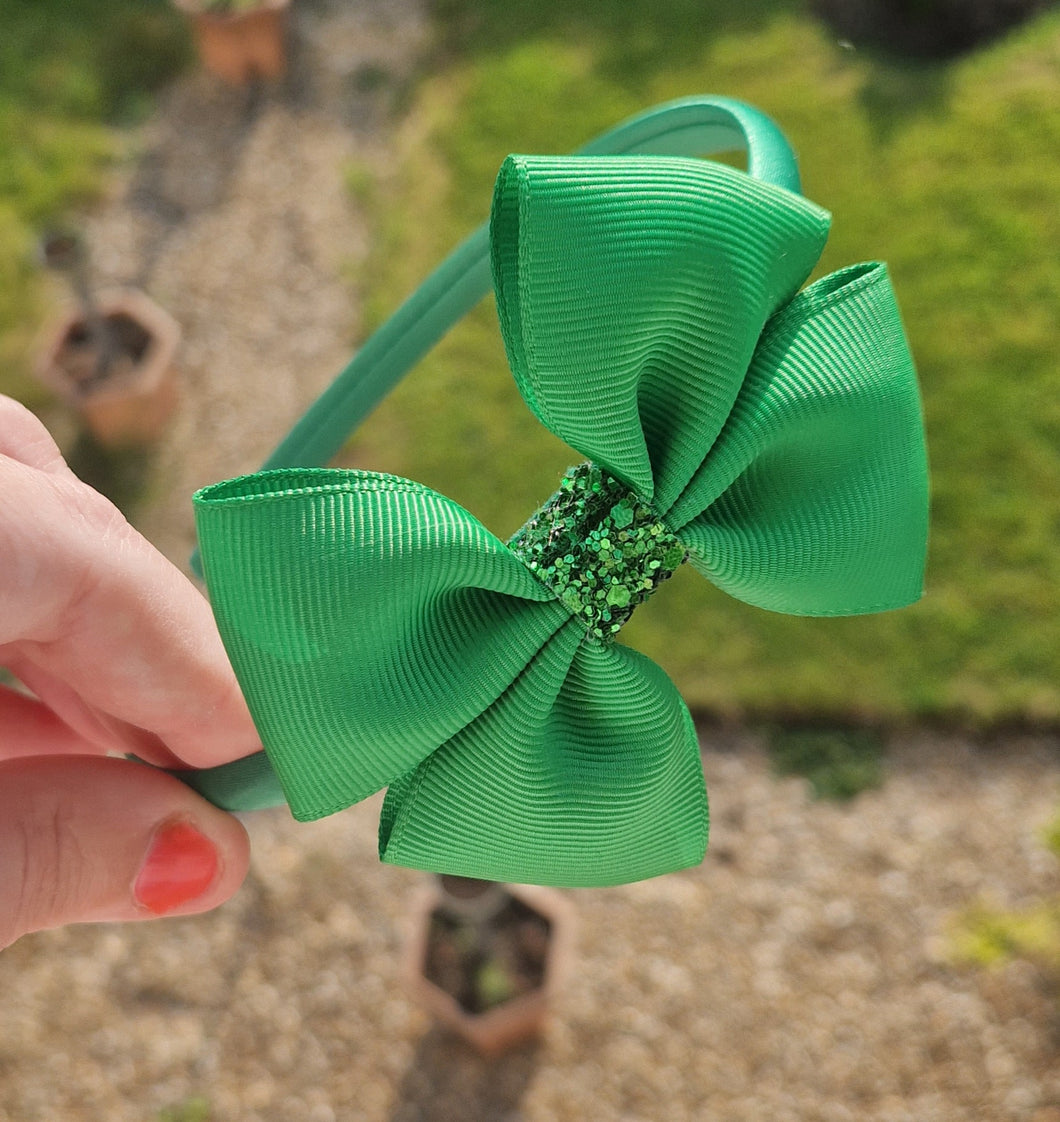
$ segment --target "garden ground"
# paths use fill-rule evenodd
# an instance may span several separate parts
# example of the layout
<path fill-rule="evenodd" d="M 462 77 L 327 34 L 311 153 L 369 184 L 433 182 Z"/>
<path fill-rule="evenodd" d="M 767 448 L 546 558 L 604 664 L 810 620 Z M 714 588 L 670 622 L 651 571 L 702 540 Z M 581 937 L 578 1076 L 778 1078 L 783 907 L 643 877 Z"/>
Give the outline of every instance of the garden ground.
<path fill-rule="evenodd" d="M 841 805 L 813 801 L 804 780 L 773 778 L 760 735 L 718 726 L 702 730 L 714 822 L 710 855 L 700 868 L 641 884 L 573 893 L 581 923 L 578 962 L 543 1042 L 488 1065 L 431 1026 L 400 989 L 398 958 L 409 899 L 421 875 L 378 864 L 374 838 L 379 799 L 317 824 L 295 825 L 282 810 L 248 816 L 254 855 L 249 881 L 233 901 L 211 916 L 128 927 L 94 926 L 30 935 L 0 956 L 0 1122 L 175 1120 L 429 1122 L 518 1119 L 524 1122 L 698 1120 L 757 1122 L 1060 1122 L 1060 1029 L 1055 978 L 1017 958 L 988 971 L 955 961 L 953 926 L 974 901 L 1016 910 L 1060 891 L 1060 869 L 1041 838 L 1060 801 L 1060 740 L 1052 735 L 979 738 L 915 732 L 888 735 L 884 785 Z M 385 175 L 407 140 L 386 127 L 391 100 L 428 39 L 422 11 L 412 3 L 318 1 L 298 7 L 293 74 L 284 87 L 254 95 L 230 91 L 197 74 L 178 81 L 138 136 L 136 151 L 88 228 L 101 277 L 145 286 L 186 328 L 181 409 L 162 446 L 135 464 L 148 483 L 130 510 L 140 528 L 182 567 L 193 542 L 189 495 L 195 486 L 254 467 L 341 364 L 361 326 L 348 278 L 368 288 L 373 259 L 359 191 L 351 199 L 348 181 Z M 67 448 L 78 450 L 71 420 L 53 409 L 48 418 Z"/>
<path fill-rule="evenodd" d="M 975 746 L 956 738 L 914 735 L 891 742 L 884 786 L 842 806 L 811 801 L 804 781 L 774 779 L 758 738 L 715 730 L 704 734 L 704 758 L 714 815 L 711 849 L 701 868 L 625 887 L 571 892 L 579 918 L 579 955 L 542 1043 L 488 1064 L 433 1027 L 401 988 L 399 958 L 410 899 L 422 875 L 378 864 L 375 851 L 378 798 L 318 824 L 296 824 L 280 809 L 248 817 L 254 854 L 251 877 L 234 900 L 210 916 L 140 925 L 73 928 L 26 937 L 0 956 L 0 1121 L 5 1122 L 141 1122 L 145 1119 L 229 1122 L 785 1122 L 1060 1122 L 1060 1033 L 1055 986 L 1034 966 L 1016 959 L 987 972 L 951 961 L 953 919 L 976 897 L 1013 909 L 1060 890 L 1060 871 L 1039 837 L 1060 796 L 1057 742 L 1025 739 Z"/>

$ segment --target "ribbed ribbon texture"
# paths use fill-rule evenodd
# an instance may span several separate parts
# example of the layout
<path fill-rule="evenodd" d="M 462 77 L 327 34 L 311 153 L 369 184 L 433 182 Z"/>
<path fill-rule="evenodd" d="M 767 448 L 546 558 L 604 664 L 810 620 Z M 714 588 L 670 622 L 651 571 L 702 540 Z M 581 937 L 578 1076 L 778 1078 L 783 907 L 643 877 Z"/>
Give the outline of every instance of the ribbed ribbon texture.
<path fill-rule="evenodd" d="M 822 616 L 875 612 L 906 605 L 920 596 L 927 537 L 927 458 L 915 372 L 885 267 L 874 263 L 844 270 L 801 290 L 828 236 L 829 215 L 793 193 L 707 161 L 652 156 L 512 157 L 500 169 L 491 218 L 492 265 L 501 328 L 518 389 L 540 421 L 640 501 L 700 573 L 740 600 L 775 611 Z M 380 856 L 395 864 L 488 879 L 573 886 L 623 883 L 694 865 L 706 850 L 708 814 L 698 743 L 688 710 L 664 671 L 558 597 L 517 554 L 455 503 L 409 480 L 367 472 L 293 467 L 206 487 L 194 499 L 203 563 L 218 625 L 265 746 L 295 818 L 317 819 L 388 786 L 380 827 Z M 608 593 L 607 576 L 573 584 Z"/>

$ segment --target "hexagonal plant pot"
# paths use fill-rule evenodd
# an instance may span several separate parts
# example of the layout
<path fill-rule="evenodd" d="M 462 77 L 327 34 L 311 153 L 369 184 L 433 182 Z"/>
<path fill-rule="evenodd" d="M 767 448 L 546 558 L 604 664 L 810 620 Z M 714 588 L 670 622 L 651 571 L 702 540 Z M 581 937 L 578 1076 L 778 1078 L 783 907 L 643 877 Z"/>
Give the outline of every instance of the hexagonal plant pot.
<path fill-rule="evenodd" d="M 185 12 L 190 21 L 200 59 L 208 70 L 232 85 L 244 85 L 256 79 L 272 80 L 282 77 L 286 68 L 286 28 L 289 0 L 261 0 L 254 4 L 232 4 L 230 10 L 208 4 L 201 0 L 175 0 L 176 5 Z"/>
<path fill-rule="evenodd" d="M 444 892 L 439 877 L 414 900 L 411 917 L 411 933 L 406 945 L 405 970 L 407 983 L 418 1002 L 446 1027 L 466 1040 L 482 1054 L 491 1057 L 540 1034 L 547 1023 L 551 1006 L 568 967 L 573 948 L 574 916 L 572 904 L 555 890 L 533 886 L 501 885 L 490 882 L 464 882 L 485 885 L 490 898 L 478 914 L 453 914 L 451 893 Z"/>
<path fill-rule="evenodd" d="M 181 335 L 177 321 L 138 290 L 114 290 L 99 294 L 97 311 L 110 328 L 114 356 L 102 369 L 99 362 L 99 346 L 82 310 L 73 307 L 64 313 L 48 332 L 36 367 L 39 379 L 79 413 L 94 438 L 103 446 L 114 448 L 148 444 L 159 438 L 175 407 L 177 399 L 175 358 Z"/>

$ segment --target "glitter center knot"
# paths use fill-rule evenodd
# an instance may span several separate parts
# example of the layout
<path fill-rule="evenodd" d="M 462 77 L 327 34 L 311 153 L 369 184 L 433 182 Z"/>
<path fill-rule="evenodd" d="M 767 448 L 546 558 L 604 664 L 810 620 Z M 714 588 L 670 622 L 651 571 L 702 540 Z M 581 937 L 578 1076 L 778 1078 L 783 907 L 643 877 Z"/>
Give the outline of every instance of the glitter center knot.
<path fill-rule="evenodd" d="M 686 550 L 651 508 L 620 482 L 595 464 L 585 463 L 567 471 L 557 491 L 508 542 L 509 546 L 570 611 L 584 620 L 589 634 L 601 640 L 612 639 L 640 603 L 649 598 L 661 582 L 669 578 L 687 557 Z"/>

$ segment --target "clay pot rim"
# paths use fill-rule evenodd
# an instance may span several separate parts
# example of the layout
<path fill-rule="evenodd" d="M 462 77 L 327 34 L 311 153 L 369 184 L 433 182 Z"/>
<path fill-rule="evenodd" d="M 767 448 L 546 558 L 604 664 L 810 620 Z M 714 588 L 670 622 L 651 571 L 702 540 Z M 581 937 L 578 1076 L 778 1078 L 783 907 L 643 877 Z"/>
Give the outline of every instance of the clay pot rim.
<path fill-rule="evenodd" d="M 253 8 L 232 12 L 218 12 L 204 10 L 203 0 L 173 0 L 174 5 L 188 16 L 222 24 L 233 24 L 265 11 L 278 11 L 289 7 L 291 0 L 259 0 Z"/>
<path fill-rule="evenodd" d="M 140 290 L 128 288 L 109 288 L 96 293 L 96 303 L 101 313 L 108 317 L 124 313 L 135 320 L 151 337 L 144 357 L 126 377 L 106 381 L 86 392 L 79 392 L 56 361 L 73 327 L 84 319 L 82 308 L 69 300 L 46 328 L 46 342 L 41 351 L 35 371 L 42 382 L 67 401 L 80 402 L 124 395 L 132 383 L 147 388 L 161 382 L 174 359 L 181 339 L 181 327 L 174 318 Z"/>
<path fill-rule="evenodd" d="M 576 913 L 573 904 L 554 889 L 537 886 L 501 883 L 505 890 L 548 920 L 550 924 L 550 941 L 543 982 L 540 987 L 478 1014 L 469 1013 L 451 996 L 426 977 L 425 968 L 430 915 L 442 904 L 443 895 L 437 884 L 432 882 L 422 886 L 414 896 L 410 907 L 403 970 L 406 986 L 425 1008 L 462 1035 L 484 1054 L 497 1054 L 512 1042 L 532 1034 L 512 1028 L 522 1023 L 543 1022 L 556 995 L 571 966 L 576 935 Z"/>

